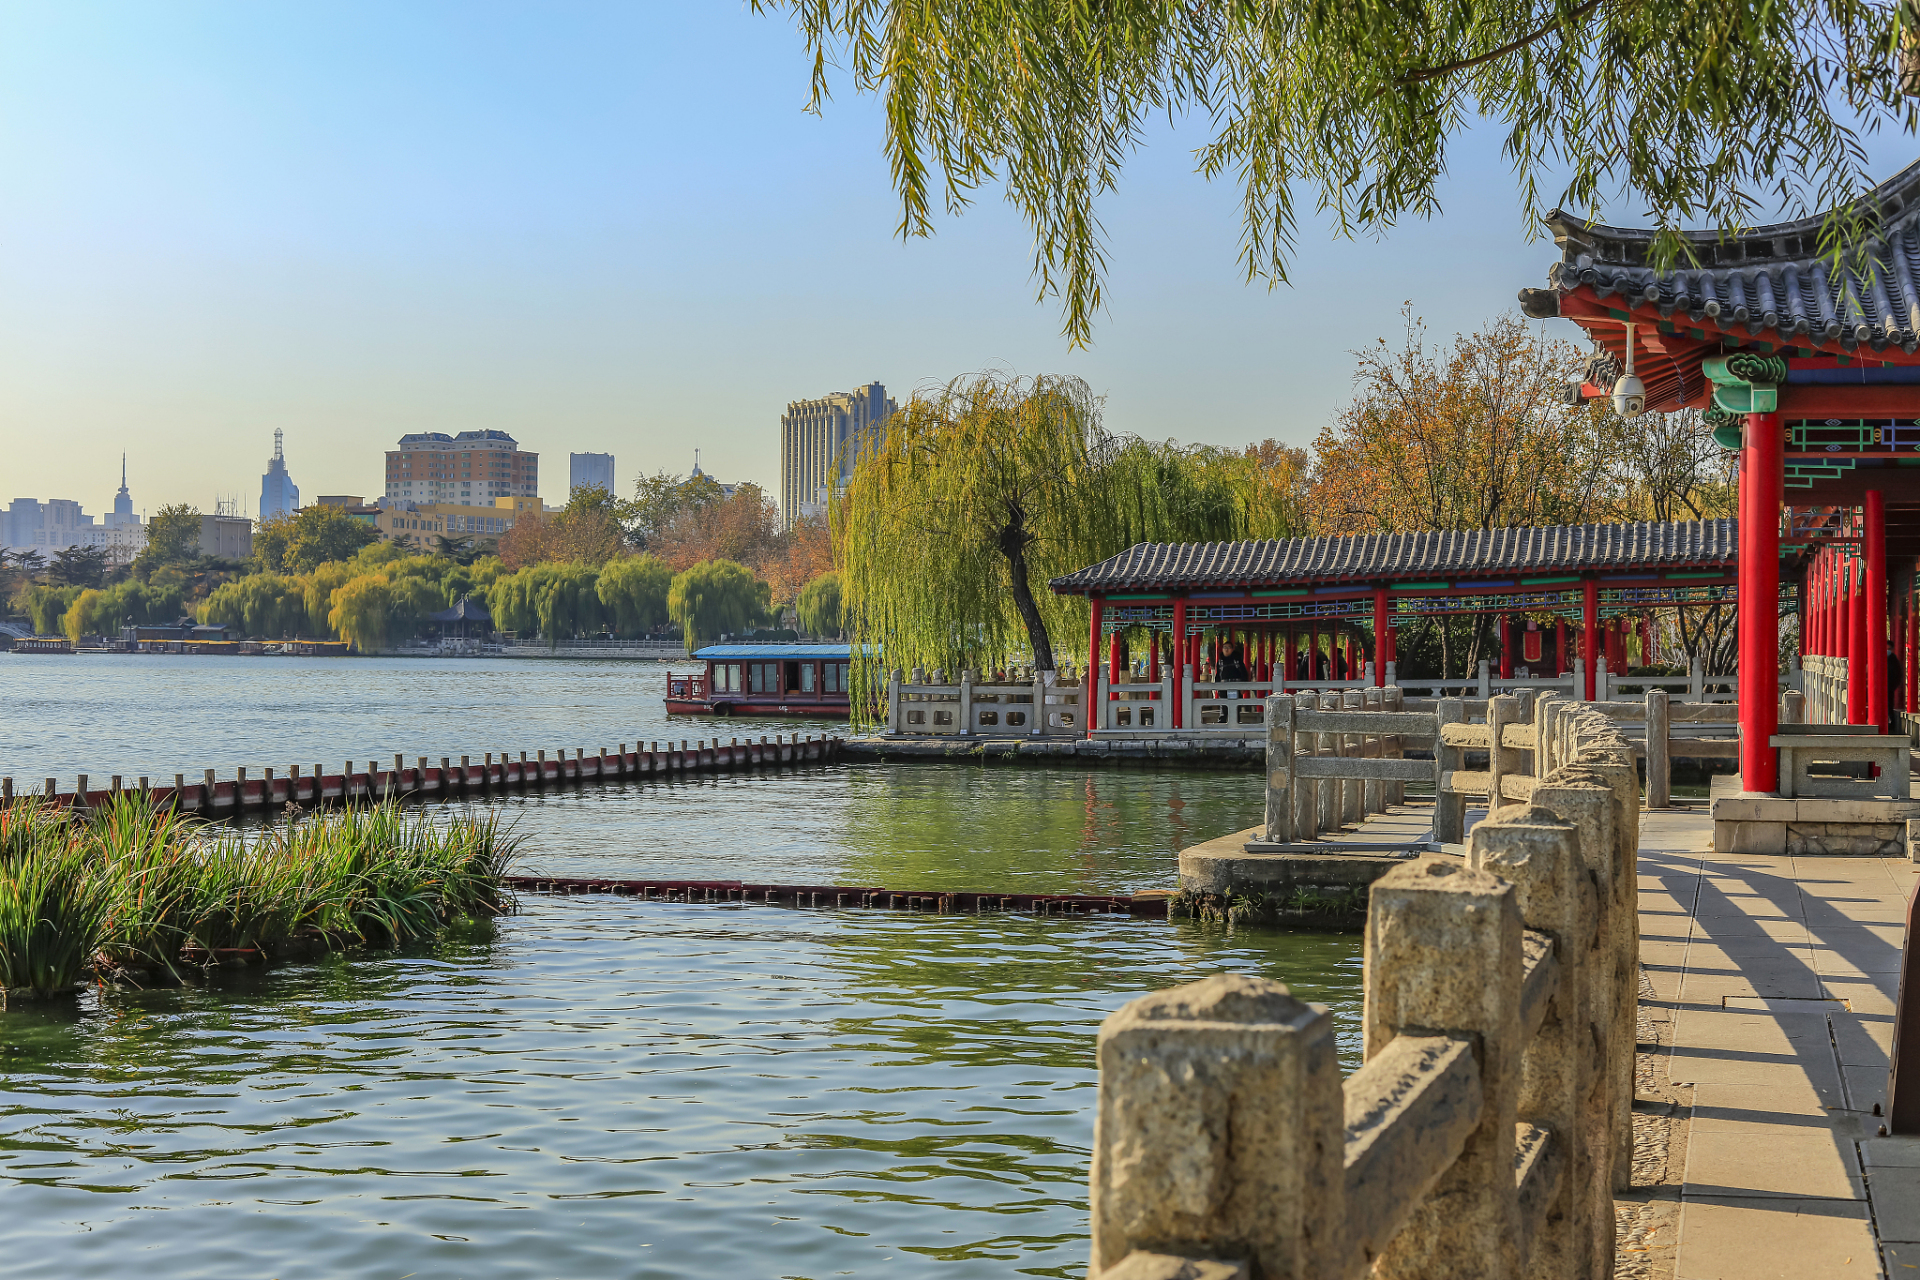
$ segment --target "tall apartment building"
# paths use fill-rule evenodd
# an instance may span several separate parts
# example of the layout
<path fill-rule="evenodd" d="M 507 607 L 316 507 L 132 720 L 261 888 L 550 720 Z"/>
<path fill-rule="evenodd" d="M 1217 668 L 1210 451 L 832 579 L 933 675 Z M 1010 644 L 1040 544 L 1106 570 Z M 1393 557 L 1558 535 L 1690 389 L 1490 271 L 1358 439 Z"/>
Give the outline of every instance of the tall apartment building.
<path fill-rule="evenodd" d="M 617 495 L 615 484 L 615 464 L 614 455 L 607 453 L 569 453 L 570 473 L 569 494 L 584 488 L 598 487 L 611 495 Z"/>
<path fill-rule="evenodd" d="M 790 528 L 798 519 L 824 513 L 830 496 L 844 488 L 860 455 L 881 441 L 886 421 L 899 407 L 877 380 L 856 391 L 832 393 L 818 399 L 791 402 L 781 420 L 781 481 L 780 504 L 785 524 Z"/>
<path fill-rule="evenodd" d="M 293 513 L 299 506 L 299 492 L 288 472 L 283 453 L 283 431 L 277 427 L 274 432 L 274 452 L 263 475 L 258 517 L 262 521 Z"/>
<path fill-rule="evenodd" d="M 398 449 L 386 452 L 386 498 L 396 501 L 491 506 L 498 498 L 535 496 L 538 490 L 537 453 L 520 451 L 513 437 L 499 430 L 480 430 L 450 435 L 438 432 L 412 433 L 401 437 Z"/>

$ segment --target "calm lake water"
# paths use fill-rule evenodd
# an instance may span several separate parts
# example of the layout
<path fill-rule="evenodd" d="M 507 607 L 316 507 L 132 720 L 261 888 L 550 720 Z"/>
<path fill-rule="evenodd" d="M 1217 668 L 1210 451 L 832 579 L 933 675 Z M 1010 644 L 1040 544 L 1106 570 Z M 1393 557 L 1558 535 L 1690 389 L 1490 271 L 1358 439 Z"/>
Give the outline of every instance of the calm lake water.
<path fill-rule="evenodd" d="M 1358 1047 L 1359 939 L 1113 919 L 956 917 L 529 897 L 492 931 L 406 952 L 368 952 L 215 977 L 196 989 L 91 995 L 66 1006 L 0 1014 L 0 1248 L 8 1276 L 407 1277 L 1082 1275 L 1097 1022 L 1136 994 L 1227 970 L 1269 975 L 1334 1008 L 1350 1063 Z M 497 801 L 534 870 L 926 887 L 1122 891 L 1171 885 L 1177 849 L 1257 821 L 1258 774 L 858 764 L 558 791 Z M 390 755 L 447 754 L 790 731 L 789 722 L 670 719 L 659 710 L 661 666 L 618 663 L 13 657 L 0 655 L 0 774 L 135 775 Z"/>

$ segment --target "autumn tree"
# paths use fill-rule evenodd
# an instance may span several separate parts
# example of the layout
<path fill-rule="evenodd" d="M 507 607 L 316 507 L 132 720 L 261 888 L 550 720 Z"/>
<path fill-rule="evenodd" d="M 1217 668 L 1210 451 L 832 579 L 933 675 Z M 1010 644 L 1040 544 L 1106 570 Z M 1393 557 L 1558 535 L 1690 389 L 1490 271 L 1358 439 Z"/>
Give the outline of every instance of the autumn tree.
<path fill-rule="evenodd" d="M 723 487 L 710 476 L 699 472 L 685 478 L 663 469 L 651 476 L 642 476 L 636 483 L 634 497 L 620 509 L 629 542 L 637 548 L 647 548 L 684 512 L 724 500 L 726 495 Z"/>
<path fill-rule="evenodd" d="M 796 603 L 808 585 L 833 569 L 833 540 L 824 516 L 807 516 L 797 520 L 785 533 L 772 553 L 760 564 L 759 571 L 770 587 L 775 604 L 782 607 Z"/>
<path fill-rule="evenodd" d="M 684 506 L 646 542 L 650 550 L 678 572 L 704 560 L 728 560 L 755 568 L 776 558 L 783 546 L 777 505 L 754 483 L 741 483 L 732 494 Z"/>
<path fill-rule="evenodd" d="M 596 566 L 621 553 L 625 537 L 620 518 L 621 504 L 604 489 L 595 486 L 575 490 L 563 510 L 548 515 L 525 511 L 498 541 L 498 556 L 508 568 L 517 569 L 540 563 L 572 563 Z"/>

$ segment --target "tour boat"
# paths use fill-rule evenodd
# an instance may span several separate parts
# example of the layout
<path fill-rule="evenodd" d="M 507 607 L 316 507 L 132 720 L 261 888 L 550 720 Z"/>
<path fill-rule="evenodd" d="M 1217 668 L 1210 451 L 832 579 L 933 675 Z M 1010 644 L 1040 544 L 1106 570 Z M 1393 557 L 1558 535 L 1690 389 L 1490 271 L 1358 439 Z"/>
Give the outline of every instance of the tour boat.
<path fill-rule="evenodd" d="M 692 656 L 706 665 L 703 674 L 678 674 L 668 671 L 665 704 L 669 714 L 753 715 L 845 718 L 849 712 L 850 644 L 718 644 L 697 650 Z"/>

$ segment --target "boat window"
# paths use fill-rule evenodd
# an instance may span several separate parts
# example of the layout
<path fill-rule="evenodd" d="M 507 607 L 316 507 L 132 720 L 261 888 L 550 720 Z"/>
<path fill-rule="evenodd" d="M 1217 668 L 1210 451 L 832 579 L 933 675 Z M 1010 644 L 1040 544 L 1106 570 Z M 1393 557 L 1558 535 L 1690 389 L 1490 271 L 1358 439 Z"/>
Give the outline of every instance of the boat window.
<path fill-rule="evenodd" d="M 810 693 L 815 691 L 816 681 L 816 666 L 812 663 L 803 663 L 800 668 L 800 687 L 801 691 Z"/>
<path fill-rule="evenodd" d="M 824 689 L 828 692 L 845 692 L 848 687 L 847 681 L 848 663 L 826 663 L 824 669 Z"/>
<path fill-rule="evenodd" d="M 751 691 L 755 693 L 778 692 L 777 688 L 772 687 L 776 683 L 768 678 L 774 668 L 768 664 L 751 664 Z"/>
<path fill-rule="evenodd" d="M 736 692 L 740 691 L 742 686 L 742 669 L 741 664 L 726 664 L 724 669 L 726 674 L 723 687 L 728 690 Z"/>

